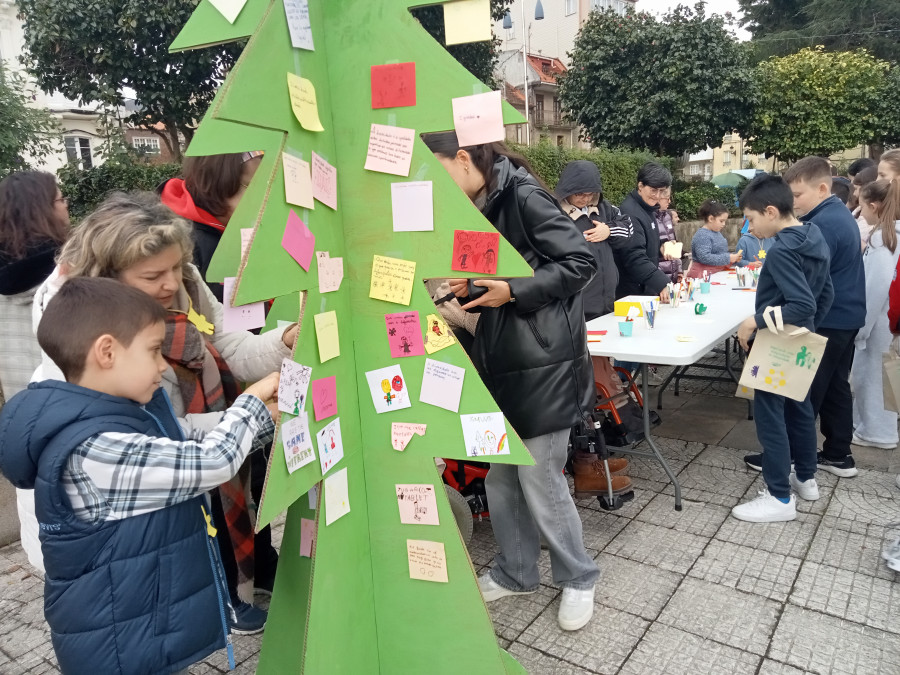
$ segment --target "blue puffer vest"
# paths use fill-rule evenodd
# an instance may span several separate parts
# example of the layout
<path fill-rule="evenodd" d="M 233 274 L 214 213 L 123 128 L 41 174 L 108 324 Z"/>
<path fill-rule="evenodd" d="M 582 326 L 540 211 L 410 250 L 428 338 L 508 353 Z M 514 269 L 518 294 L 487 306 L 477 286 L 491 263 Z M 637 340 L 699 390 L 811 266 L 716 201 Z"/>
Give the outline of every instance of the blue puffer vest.
<path fill-rule="evenodd" d="M 45 567 L 45 615 L 61 670 L 68 674 L 152 674 L 179 671 L 225 645 L 223 598 L 214 541 L 207 536 L 202 496 L 144 515 L 92 525 L 75 518 L 60 479 L 69 456 L 80 443 L 99 432 L 121 432 L 182 439 L 181 430 L 162 388 L 147 406 L 63 382 L 49 381 L 33 384 L 10 400 L 0 413 L 0 469 L 18 488 L 34 488 Z"/>

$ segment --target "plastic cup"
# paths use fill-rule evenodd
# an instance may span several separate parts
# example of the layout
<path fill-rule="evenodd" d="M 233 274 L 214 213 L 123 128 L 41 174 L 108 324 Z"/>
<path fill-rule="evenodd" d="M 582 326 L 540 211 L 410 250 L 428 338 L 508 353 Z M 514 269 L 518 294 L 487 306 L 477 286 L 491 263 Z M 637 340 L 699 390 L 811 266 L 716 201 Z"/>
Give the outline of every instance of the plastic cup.
<path fill-rule="evenodd" d="M 633 330 L 633 321 L 623 321 L 618 323 L 619 329 L 619 335 L 622 337 L 631 337 Z"/>
<path fill-rule="evenodd" d="M 711 283 L 709 282 L 701 282 L 700 284 L 700 288 L 701 294 L 709 294 L 711 291 Z"/>

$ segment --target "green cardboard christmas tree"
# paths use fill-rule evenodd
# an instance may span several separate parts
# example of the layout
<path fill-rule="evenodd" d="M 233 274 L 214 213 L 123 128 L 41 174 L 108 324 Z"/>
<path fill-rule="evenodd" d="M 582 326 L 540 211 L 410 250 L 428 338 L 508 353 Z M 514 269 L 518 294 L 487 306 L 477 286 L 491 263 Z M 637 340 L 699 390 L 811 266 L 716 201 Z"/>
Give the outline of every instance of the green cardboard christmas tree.
<path fill-rule="evenodd" d="M 452 270 L 455 230 L 495 232 L 419 138 L 418 134 L 455 128 L 451 99 L 487 92 L 409 14 L 409 0 L 308 0 L 280 0 L 202 0 L 171 49 L 182 50 L 250 38 L 244 51 L 198 129 L 187 154 L 200 155 L 262 150 L 265 157 L 231 221 L 208 272 L 209 281 L 237 276 L 234 307 L 276 298 L 267 321 L 301 321 L 294 362 L 312 367 L 310 393 L 305 408 L 314 460 L 289 471 L 310 457 L 308 448 L 284 454 L 284 427 L 298 416 L 283 412 L 259 510 L 258 528 L 288 510 L 278 571 L 259 666 L 259 673 L 518 673 L 524 671 L 496 642 L 491 623 L 433 458 L 467 459 L 467 448 L 485 446 L 490 454 L 477 460 L 528 465 L 533 461 L 507 421 L 505 439 L 483 434 L 466 444 L 461 415 L 497 413 L 497 407 L 458 342 L 432 353 L 392 358 L 392 347 L 416 354 L 416 335 L 403 346 L 391 332 L 411 327 L 433 347 L 444 345 L 446 327 L 425 318 L 438 313 L 421 280 L 474 275 Z M 392 194 L 425 182 L 433 185 L 433 231 L 395 231 Z M 498 247 L 480 253 L 500 277 L 531 276 L 531 269 L 501 236 Z M 466 15 L 472 10 L 487 23 L 487 0 L 452 2 L 457 28 L 472 29 Z M 412 435 L 402 452 L 392 444 L 394 423 L 426 425 L 424 435 Z M 365 169 L 403 165 L 403 147 L 412 138 L 410 169 L 392 174 Z M 454 367 L 465 369 L 458 411 L 453 411 Z M 408 227 L 421 227 L 432 211 L 424 207 L 405 215 Z M 504 103 L 503 122 L 523 121 Z M 285 165 L 291 175 L 292 204 L 287 203 Z M 242 252 L 241 230 L 252 230 L 252 239 Z M 286 225 L 292 232 L 293 255 L 285 247 Z M 400 379 L 393 373 L 365 374 L 399 365 Z M 432 385 L 422 393 L 427 359 Z M 341 449 L 344 454 L 331 466 L 324 459 Z M 309 199 L 309 164 L 317 200 Z M 336 398 L 330 401 L 327 384 L 334 377 Z M 292 426 L 289 449 L 301 446 Z M 416 318 L 385 316 L 418 311 Z"/>

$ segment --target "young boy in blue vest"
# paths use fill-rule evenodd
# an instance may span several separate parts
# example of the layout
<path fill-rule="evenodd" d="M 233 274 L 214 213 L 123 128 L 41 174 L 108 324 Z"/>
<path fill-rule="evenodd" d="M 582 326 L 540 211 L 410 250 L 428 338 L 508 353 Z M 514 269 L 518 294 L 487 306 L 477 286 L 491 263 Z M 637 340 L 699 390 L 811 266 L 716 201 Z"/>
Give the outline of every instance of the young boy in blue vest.
<path fill-rule="evenodd" d="M 759 277 L 754 315 L 747 318 L 739 327 L 738 338 L 745 350 L 753 333 L 766 325 L 762 314 L 767 307 L 781 307 L 783 321 L 814 331 L 830 309 L 834 295 L 829 269 L 830 253 L 826 240 L 815 223 L 800 223 L 793 215 L 793 197 L 790 186 L 778 176 L 760 176 L 749 183 L 741 195 L 740 204 L 754 232 L 761 237 L 775 237 Z M 770 392 L 755 390 L 754 415 L 757 434 L 763 449 L 761 467 L 766 487 L 755 499 L 733 508 L 732 515 L 738 519 L 751 522 L 793 521 L 796 517 L 796 500 L 792 490 L 802 499 L 811 501 L 820 498 L 815 476 L 817 465 L 815 417 L 809 392 L 801 402 Z M 796 474 L 791 471 L 792 456 L 796 467 Z"/>
<path fill-rule="evenodd" d="M 60 668 L 65 673 L 171 673 L 185 669 L 228 643 L 225 616 L 227 598 L 204 493 L 234 476 L 250 452 L 272 440 L 274 425 L 268 408 L 277 393 L 277 373 L 251 386 L 226 410 L 218 426 L 201 439 L 185 440 L 160 382 L 167 365 L 160 352 L 165 333 L 165 309 L 149 295 L 108 278 L 78 278 L 67 281 L 47 306 L 37 332 L 39 345 L 65 373 L 66 381 L 37 382 L 11 399 L 0 413 L 0 471 L 19 488 L 34 489 L 45 568 L 45 615 Z"/>

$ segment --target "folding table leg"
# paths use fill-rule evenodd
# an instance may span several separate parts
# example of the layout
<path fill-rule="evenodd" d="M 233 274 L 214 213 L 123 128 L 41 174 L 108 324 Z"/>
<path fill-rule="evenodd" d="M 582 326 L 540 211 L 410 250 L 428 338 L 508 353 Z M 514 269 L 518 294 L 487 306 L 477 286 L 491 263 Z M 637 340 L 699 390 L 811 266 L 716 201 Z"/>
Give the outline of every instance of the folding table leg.
<path fill-rule="evenodd" d="M 675 510 L 680 511 L 682 510 L 680 485 L 678 481 L 661 452 L 653 440 L 651 435 L 650 414 L 650 409 L 648 401 L 649 388 L 648 381 L 648 364 L 642 363 L 640 366 L 642 378 L 641 384 L 644 403 L 643 410 L 643 419 L 645 438 L 653 453 L 674 486 L 675 498 Z"/>

